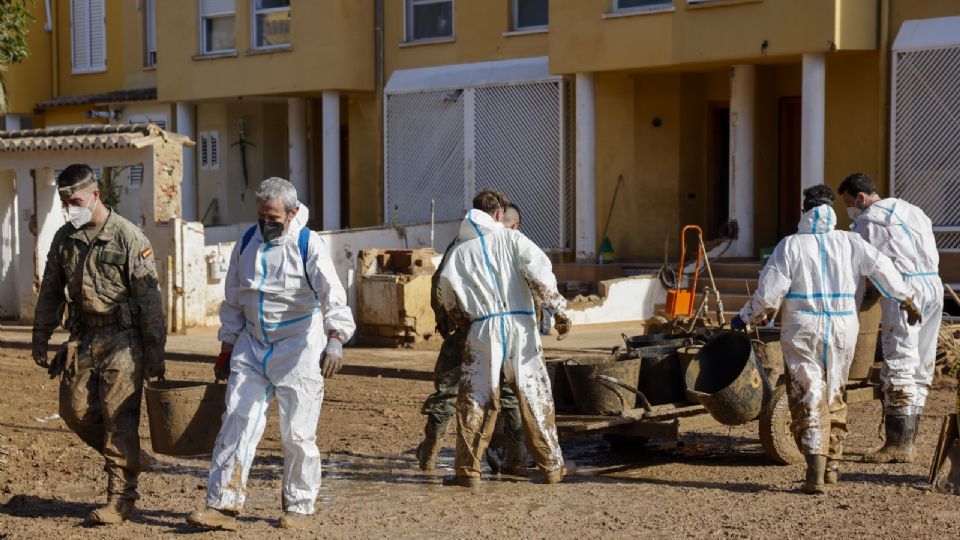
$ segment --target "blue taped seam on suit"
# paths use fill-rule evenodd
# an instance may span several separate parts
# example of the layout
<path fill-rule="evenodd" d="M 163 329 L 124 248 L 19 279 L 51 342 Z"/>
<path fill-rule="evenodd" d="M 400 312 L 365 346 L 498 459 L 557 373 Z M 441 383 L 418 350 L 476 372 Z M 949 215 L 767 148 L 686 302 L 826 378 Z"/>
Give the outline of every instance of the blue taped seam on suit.
<path fill-rule="evenodd" d="M 493 270 L 492 264 L 489 257 L 486 244 L 483 233 L 477 225 L 468 214 L 467 218 L 477 233 L 480 241 L 482 250 L 489 275 L 492 282 L 491 284 L 497 294 L 498 303 L 505 308 L 505 303 L 502 296 L 501 286 Z M 500 322 L 502 353 L 502 360 L 506 361 L 507 350 L 505 321 L 501 316 Z"/>

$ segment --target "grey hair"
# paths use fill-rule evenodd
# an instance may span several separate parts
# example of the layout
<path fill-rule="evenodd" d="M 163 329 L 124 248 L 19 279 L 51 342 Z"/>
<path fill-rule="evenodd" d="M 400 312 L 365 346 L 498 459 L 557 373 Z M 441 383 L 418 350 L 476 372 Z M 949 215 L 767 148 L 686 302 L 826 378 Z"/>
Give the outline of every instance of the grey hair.
<path fill-rule="evenodd" d="M 292 212 L 298 205 L 298 198 L 295 186 L 290 182 L 284 179 L 277 177 L 270 177 L 260 183 L 256 190 L 256 196 L 258 201 L 264 202 L 277 199 L 281 199 L 284 205 L 285 211 L 288 213 Z"/>

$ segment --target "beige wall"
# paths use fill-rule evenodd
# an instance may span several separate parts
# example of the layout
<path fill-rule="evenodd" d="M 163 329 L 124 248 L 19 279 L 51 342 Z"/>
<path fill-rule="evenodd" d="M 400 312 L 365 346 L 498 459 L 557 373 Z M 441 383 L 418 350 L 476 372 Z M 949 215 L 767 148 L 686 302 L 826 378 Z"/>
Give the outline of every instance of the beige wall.
<path fill-rule="evenodd" d="M 7 88 L 8 112 L 12 114 L 32 114 L 36 102 L 51 98 L 53 92 L 51 66 L 52 44 L 51 33 L 46 32 L 43 27 L 47 17 L 42 2 L 26 4 L 36 20 L 29 23 L 29 33 L 27 37 L 29 56 L 20 64 L 8 66 L 8 70 L 5 74 Z"/>
<path fill-rule="evenodd" d="M 833 47 L 845 49 L 871 49 L 876 48 L 877 0 L 753 0 L 721 2 L 712 5 L 688 6 L 684 0 L 674 0 L 675 11 L 604 17 L 611 10 L 612 0 L 552 0 L 550 4 L 550 29 L 549 38 L 551 70 L 558 73 L 651 68 L 661 66 L 690 65 L 764 57 L 771 58 L 791 56 L 806 52 L 827 51 Z M 765 51 L 760 48 L 765 40 L 767 44 Z"/>
<path fill-rule="evenodd" d="M 380 151 L 381 133 L 378 128 L 380 111 L 374 93 L 356 93 L 348 96 L 347 101 L 349 179 L 350 177 L 349 204 L 349 226 L 353 228 L 380 225 L 383 220 L 383 185 L 380 173 L 380 162 L 383 155 Z"/>
<path fill-rule="evenodd" d="M 267 53 L 251 52 L 251 0 L 237 0 L 236 26 L 237 56 L 194 59 L 200 53 L 198 0 L 178 0 L 181 9 L 158 9 L 158 47 L 159 99 L 170 101 L 222 98 L 238 95 L 309 94 L 325 90 L 374 90 L 374 19 L 373 2 L 350 0 L 291 0 L 291 49 Z"/>

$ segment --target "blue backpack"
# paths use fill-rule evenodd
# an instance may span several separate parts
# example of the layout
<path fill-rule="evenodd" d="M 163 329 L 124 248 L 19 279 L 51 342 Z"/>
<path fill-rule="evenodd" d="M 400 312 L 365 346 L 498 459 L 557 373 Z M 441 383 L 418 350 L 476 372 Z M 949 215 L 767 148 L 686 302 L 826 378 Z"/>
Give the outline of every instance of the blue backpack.
<path fill-rule="evenodd" d="M 308 249 L 310 234 L 310 229 L 304 226 L 300 231 L 298 237 L 298 247 L 300 252 L 304 270 L 304 275 L 310 288 L 316 293 L 316 290 L 313 286 L 309 274 L 306 270 L 307 266 Z M 258 225 L 254 225 L 247 230 L 242 237 L 240 250 L 241 255 L 252 239 L 257 230 Z"/>

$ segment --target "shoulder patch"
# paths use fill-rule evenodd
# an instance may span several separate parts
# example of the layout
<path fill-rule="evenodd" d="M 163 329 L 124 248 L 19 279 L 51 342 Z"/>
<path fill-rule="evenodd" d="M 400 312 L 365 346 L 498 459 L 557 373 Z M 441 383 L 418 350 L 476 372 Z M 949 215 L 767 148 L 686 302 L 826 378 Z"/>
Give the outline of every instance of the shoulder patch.
<path fill-rule="evenodd" d="M 150 257 L 153 253 L 152 248 L 148 246 L 140 252 L 142 253 L 140 254 L 142 258 L 146 258 Z"/>

